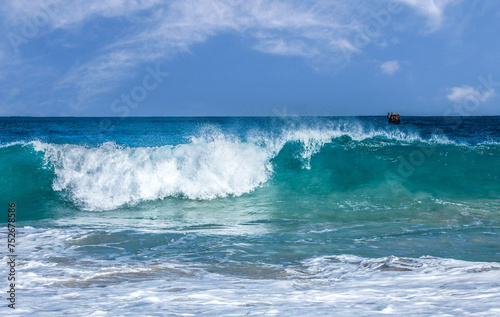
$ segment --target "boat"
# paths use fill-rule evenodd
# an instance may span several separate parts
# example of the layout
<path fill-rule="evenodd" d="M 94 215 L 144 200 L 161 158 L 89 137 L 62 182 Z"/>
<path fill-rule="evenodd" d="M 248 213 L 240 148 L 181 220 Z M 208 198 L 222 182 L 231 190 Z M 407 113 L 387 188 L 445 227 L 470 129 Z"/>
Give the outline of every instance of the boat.
<path fill-rule="evenodd" d="M 389 124 L 400 124 L 400 117 L 398 113 L 391 112 L 390 114 L 389 112 L 387 116 Z"/>

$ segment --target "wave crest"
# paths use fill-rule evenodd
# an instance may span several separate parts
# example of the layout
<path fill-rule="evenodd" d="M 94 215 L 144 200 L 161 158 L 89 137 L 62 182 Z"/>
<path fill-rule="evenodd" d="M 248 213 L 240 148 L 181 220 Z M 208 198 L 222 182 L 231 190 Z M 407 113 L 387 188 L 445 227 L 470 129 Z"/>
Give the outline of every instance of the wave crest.
<path fill-rule="evenodd" d="M 53 190 L 66 192 L 76 204 L 87 210 L 110 210 L 125 205 L 131 205 L 144 201 L 163 199 L 167 197 L 182 197 L 190 199 L 212 199 L 230 196 L 239 196 L 252 191 L 266 183 L 273 173 L 274 158 L 280 155 L 293 155 L 305 169 L 311 169 L 311 158 L 328 145 L 342 149 L 356 147 L 384 147 L 394 145 L 456 145 L 444 135 L 433 135 L 423 138 L 415 132 L 389 128 L 372 128 L 353 122 L 337 123 L 309 126 L 298 126 L 291 124 L 287 129 L 246 131 L 246 135 L 237 137 L 212 127 L 201 131 L 187 143 L 176 145 L 168 145 L 153 147 L 123 147 L 111 142 L 105 143 L 97 147 L 90 147 L 82 145 L 45 143 L 37 140 L 29 143 L 37 151 L 43 152 L 45 160 L 55 174 Z M 339 158 L 350 161 L 344 165 L 352 164 L 351 155 Z M 339 157 L 326 156 L 322 158 L 328 162 Z M 287 143 L 297 144 L 282 152 Z"/>
<path fill-rule="evenodd" d="M 54 190 L 67 191 L 72 198 L 86 210 L 110 210 L 128 204 L 134 204 L 140 201 L 162 199 L 169 196 L 180 196 L 192 199 L 210 199 L 232 195 L 238 196 L 251 191 L 266 182 L 272 171 L 269 154 L 265 149 L 253 144 L 244 143 L 219 134 L 210 138 L 193 138 L 191 143 L 174 146 L 167 145 L 159 147 L 125 148 L 112 143 L 105 143 L 96 148 L 65 144 L 61 145 L 43 143 L 38 141 L 33 142 L 35 150 L 44 152 L 46 161 L 53 167 L 56 176 L 53 186 Z"/>

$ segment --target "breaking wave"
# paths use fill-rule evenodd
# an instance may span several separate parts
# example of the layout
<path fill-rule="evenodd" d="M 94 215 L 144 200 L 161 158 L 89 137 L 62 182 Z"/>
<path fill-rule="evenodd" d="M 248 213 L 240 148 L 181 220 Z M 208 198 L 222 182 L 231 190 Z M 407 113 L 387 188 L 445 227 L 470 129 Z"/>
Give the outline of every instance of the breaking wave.
<path fill-rule="evenodd" d="M 388 171 L 395 173 L 402 169 L 395 162 L 402 159 L 412 160 L 411 154 L 423 147 L 434 148 L 423 152 L 417 158 L 432 161 L 434 171 L 438 165 L 452 170 L 453 166 L 442 160 L 442 150 L 446 149 L 446 155 L 457 156 L 458 160 L 449 161 L 460 165 L 460 155 L 465 155 L 456 148 L 461 147 L 443 135 L 432 135 L 425 139 L 416 133 L 395 129 L 368 129 L 362 125 L 350 122 L 333 124 L 321 127 L 290 127 L 277 132 L 269 131 L 247 131 L 245 136 L 237 136 L 213 128 L 205 129 L 185 143 L 152 147 L 130 147 L 107 142 L 95 147 L 71 144 L 57 144 L 38 141 L 5 145 L 0 151 L 22 150 L 23 157 L 42 155 L 39 159 L 30 158 L 25 164 L 39 164 L 40 159 L 44 161 L 45 169 L 53 172 L 52 190 L 63 193 L 84 210 L 96 211 L 116 209 L 121 206 L 173 197 L 204 200 L 243 195 L 263 186 L 280 171 L 295 168 L 294 177 L 302 177 L 301 170 L 312 170 L 319 175 L 331 174 L 328 186 L 334 190 L 344 190 L 355 185 L 386 181 L 384 177 Z M 488 151 L 498 152 L 498 147 L 490 142 Z M 478 161 L 481 157 L 467 157 L 468 162 Z M 485 152 L 484 145 L 477 145 L 478 149 Z M 476 184 L 477 189 L 482 191 L 482 186 Z"/>

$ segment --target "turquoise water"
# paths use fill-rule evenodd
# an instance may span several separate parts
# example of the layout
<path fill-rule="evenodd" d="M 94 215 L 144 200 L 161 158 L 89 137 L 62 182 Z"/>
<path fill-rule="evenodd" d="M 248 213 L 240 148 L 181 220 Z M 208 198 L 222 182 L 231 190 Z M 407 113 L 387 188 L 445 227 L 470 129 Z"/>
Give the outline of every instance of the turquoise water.
<path fill-rule="evenodd" d="M 259 118 L 0 118 L 0 191 L 3 203 L 17 203 L 17 225 L 22 229 L 19 238 L 21 284 L 25 313 L 48 314 L 51 308 L 66 314 L 78 306 L 83 314 L 129 315 L 136 307 L 153 315 L 191 313 L 213 315 L 259 313 L 271 315 L 320 314 L 335 306 L 343 314 L 386 312 L 402 313 L 421 299 L 421 313 L 496 313 L 494 302 L 498 300 L 500 261 L 500 117 L 441 118 L 433 117 L 404 117 L 401 125 L 388 125 L 385 117 L 338 118 L 334 117 Z M 52 307 L 35 303 L 39 295 L 59 303 Z M 453 301 L 457 286 L 464 297 Z M 472 301 L 478 292 L 484 294 L 481 300 Z M 386 286 L 374 290 L 373 284 Z M 125 290 L 131 297 L 121 298 Z M 433 291 L 440 295 L 430 300 Z M 135 294 L 139 288 L 148 292 Z"/>

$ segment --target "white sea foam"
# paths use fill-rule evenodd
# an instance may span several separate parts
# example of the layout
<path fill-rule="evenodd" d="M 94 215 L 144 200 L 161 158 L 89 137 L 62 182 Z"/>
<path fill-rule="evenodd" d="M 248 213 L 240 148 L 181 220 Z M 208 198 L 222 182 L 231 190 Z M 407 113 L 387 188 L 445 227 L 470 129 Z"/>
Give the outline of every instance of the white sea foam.
<path fill-rule="evenodd" d="M 266 265 L 276 272 L 275 277 L 263 276 L 245 277 L 252 266 L 250 262 L 227 271 L 231 274 L 210 273 L 206 263 L 184 263 L 171 258 L 162 258 L 138 260 L 127 253 L 104 261 L 92 258 L 79 248 L 86 245 L 72 245 L 72 241 L 89 232 L 79 229 L 37 229 L 26 227 L 21 229 L 18 251 L 21 256 L 17 259 L 19 303 L 15 311 L 8 311 L 13 316 L 32 314 L 43 316 L 64 315 L 87 316 L 99 313 L 107 316 L 150 315 L 257 315 L 288 316 L 323 315 L 371 315 L 389 313 L 396 315 L 430 315 L 493 316 L 499 314 L 500 288 L 500 263 L 488 262 L 472 262 L 432 257 L 402 258 L 392 256 L 381 258 L 368 258 L 351 255 L 340 255 L 309 258 L 297 264 Z M 0 273 L 5 276 L 7 267 L 2 265 Z"/>
<path fill-rule="evenodd" d="M 500 142 L 496 141 L 495 141 L 490 138 L 490 139 L 487 140 L 479 143 L 478 145 L 492 146 L 496 146 L 500 145 Z"/>
<path fill-rule="evenodd" d="M 242 195 L 265 183 L 272 171 L 269 154 L 265 149 L 254 144 L 246 143 L 219 134 L 208 138 L 193 138 L 190 143 L 173 146 L 130 148 L 121 147 L 113 143 L 106 143 L 96 148 L 73 145 L 59 145 L 36 142 L 32 143 L 37 151 L 43 151 L 48 162 L 53 166 L 56 177 L 53 186 L 55 190 L 67 190 L 73 199 L 89 210 L 106 210 L 113 209 L 125 204 L 132 204 L 145 200 L 153 200 L 173 196 L 182 196 L 193 199 L 210 199 L 232 195 Z"/>
<path fill-rule="evenodd" d="M 395 129 L 379 130 L 365 127 L 357 122 L 336 123 L 316 127 L 290 127 L 274 135 L 258 132 L 243 139 L 222 132 L 216 129 L 206 129 L 197 137 L 192 137 L 189 143 L 174 146 L 168 145 L 157 147 L 140 147 L 136 148 L 122 147 L 114 143 L 106 143 L 94 148 L 68 144 L 53 144 L 36 141 L 29 143 L 38 151 L 42 151 L 49 166 L 53 168 L 56 176 L 53 185 L 54 190 L 64 191 L 82 208 L 93 211 L 114 209 L 124 205 L 176 196 L 192 199 L 211 199 L 233 195 L 238 196 L 250 192 L 263 185 L 271 177 L 273 169 L 271 161 L 288 142 L 298 142 L 302 148 L 296 155 L 306 169 L 310 167 L 311 158 L 326 145 L 339 138 L 347 137 L 346 142 L 380 139 L 378 147 L 395 141 L 407 144 L 414 142 L 450 142 L 446 138 L 433 136 L 430 140 L 424 140 L 416 134 Z"/>
<path fill-rule="evenodd" d="M 0 148 L 5 148 L 18 145 L 25 145 L 29 143 L 22 141 L 16 141 L 14 142 L 10 142 L 2 144 L 0 142 Z"/>
<path fill-rule="evenodd" d="M 321 151 L 321 148 L 339 138 L 346 137 L 353 141 L 360 142 L 367 140 L 375 139 L 400 142 L 407 144 L 414 142 L 433 142 L 433 140 L 424 140 L 417 133 L 392 129 L 375 129 L 371 127 L 366 127 L 358 122 L 347 121 L 343 122 L 331 122 L 327 124 L 322 123 L 315 126 L 298 126 L 292 125 L 284 130 L 277 136 L 271 137 L 264 135 L 257 135 L 250 139 L 254 142 L 265 144 L 271 153 L 277 154 L 287 142 L 299 142 L 302 147 L 298 157 L 302 162 L 305 169 L 310 169 L 310 161 L 313 156 Z M 378 146 L 385 146 L 379 142 Z"/>

